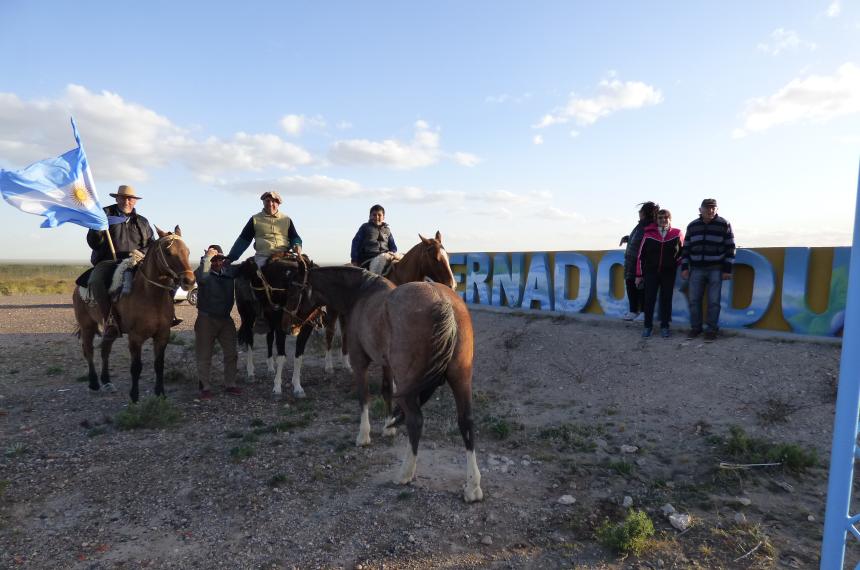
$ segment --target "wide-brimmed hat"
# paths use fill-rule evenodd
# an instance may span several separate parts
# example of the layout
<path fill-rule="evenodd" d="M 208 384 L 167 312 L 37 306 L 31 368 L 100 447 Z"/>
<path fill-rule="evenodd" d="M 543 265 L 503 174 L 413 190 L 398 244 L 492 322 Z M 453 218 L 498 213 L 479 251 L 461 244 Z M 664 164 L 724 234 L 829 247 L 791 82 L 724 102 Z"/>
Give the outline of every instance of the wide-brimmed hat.
<path fill-rule="evenodd" d="M 125 197 L 138 199 L 142 199 L 142 196 L 137 195 L 133 187 L 129 185 L 120 185 L 116 193 L 110 193 L 109 195 L 114 198 L 121 197 Z"/>
<path fill-rule="evenodd" d="M 279 193 L 275 191 L 268 191 L 261 195 L 260 199 L 265 200 L 266 198 L 270 198 L 280 204 L 282 203 L 282 199 Z"/>

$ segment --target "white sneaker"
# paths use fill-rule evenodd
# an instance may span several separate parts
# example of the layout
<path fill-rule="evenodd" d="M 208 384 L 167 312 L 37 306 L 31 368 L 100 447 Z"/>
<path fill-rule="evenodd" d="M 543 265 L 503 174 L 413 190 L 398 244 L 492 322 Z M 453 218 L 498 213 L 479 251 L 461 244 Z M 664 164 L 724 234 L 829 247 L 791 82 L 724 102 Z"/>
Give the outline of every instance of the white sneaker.
<path fill-rule="evenodd" d="M 622 319 L 626 321 L 633 321 L 638 317 L 640 313 L 635 313 L 628 311 L 623 315 Z"/>
<path fill-rule="evenodd" d="M 637 322 L 644 321 L 644 312 L 640 313 L 638 313 L 633 320 Z"/>

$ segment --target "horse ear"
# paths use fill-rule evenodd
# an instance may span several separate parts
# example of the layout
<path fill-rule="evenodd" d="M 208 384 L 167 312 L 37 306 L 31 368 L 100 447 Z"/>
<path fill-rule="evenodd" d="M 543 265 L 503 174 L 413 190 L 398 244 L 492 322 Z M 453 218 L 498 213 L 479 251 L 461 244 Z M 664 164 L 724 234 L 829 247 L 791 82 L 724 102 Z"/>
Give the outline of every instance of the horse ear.
<path fill-rule="evenodd" d="M 177 225 L 176 225 L 173 232 L 176 235 L 181 237 L 181 230 L 179 226 Z"/>
<path fill-rule="evenodd" d="M 421 241 L 425 244 L 429 244 L 429 242 L 431 241 L 424 237 L 419 233 L 420 234 L 418 234 Z"/>
<path fill-rule="evenodd" d="M 435 237 L 436 240 L 441 243 L 442 241 L 442 237 L 441 233 L 437 230 Z"/>
<path fill-rule="evenodd" d="M 156 231 L 159 237 L 161 238 L 167 235 L 168 235 L 168 233 L 163 231 L 159 228 L 156 225 L 155 227 Z"/>

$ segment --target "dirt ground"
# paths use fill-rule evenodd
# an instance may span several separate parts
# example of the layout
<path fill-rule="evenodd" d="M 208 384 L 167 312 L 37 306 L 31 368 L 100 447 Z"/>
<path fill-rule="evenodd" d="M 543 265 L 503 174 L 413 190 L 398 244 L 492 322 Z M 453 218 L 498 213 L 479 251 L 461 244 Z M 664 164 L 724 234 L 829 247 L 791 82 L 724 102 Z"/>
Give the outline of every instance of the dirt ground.
<path fill-rule="evenodd" d="M 184 320 L 167 352 L 168 398 L 183 416 L 178 426 L 155 430 L 118 430 L 114 419 L 127 405 L 130 382 L 125 341 L 116 342 L 112 370 L 118 392 L 91 394 L 82 378 L 87 371 L 75 336 L 70 298 L 55 296 L 13 296 L 0 299 L 0 568 L 817 568 L 825 502 L 826 478 L 840 346 L 727 335 L 712 343 L 686 340 L 680 332 L 670 339 L 640 339 L 638 323 L 471 311 L 476 333 L 474 392 L 478 458 L 485 501 L 467 505 L 462 500 L 465 460 L 449 389 L 442 387 L 427 405 L 416 481 L 407 487 L 392 483 L 406 439 L 403 429 L 393 439 L 379 436 L 380 418 L 374 418 L 371 446 L 355 448 L 359 412 L 347 371 L 324 375 L 322 341 L 315 337 L 305 358 L 303 382 L 308 398 L 298 402 L 289 393 L 293 341 L 288 346 L 284 399 L 274 398 L 258 336 L 256 382 L 244 380 L 244 355 L 239 355 L 244 394 L 234 398 L 220 391 L 220 363 L 215 366 L 216 398 L 198 401 L 193 350 L 193 306 L 178 306 Z M 820 465 L 796 475 L 782 468 L 720 469 L 724 449 L 720 443 L 732 426 L 741 426 L 750 436 L 815 449 Z M 596 539 L 596 530 L 604 521 L 619 522 L 629 508 L 646 511 L 657 531 L 641 556 L 620 556 Z M 676 530 L 661 509 L 668 503 L 693 521 L 687 531 Z M 141 386 L 144 395 L 153 392 L 152 354 L 147 349 Z M 856 564 L 858 547 L 849 544 L 849 560 Z"/>

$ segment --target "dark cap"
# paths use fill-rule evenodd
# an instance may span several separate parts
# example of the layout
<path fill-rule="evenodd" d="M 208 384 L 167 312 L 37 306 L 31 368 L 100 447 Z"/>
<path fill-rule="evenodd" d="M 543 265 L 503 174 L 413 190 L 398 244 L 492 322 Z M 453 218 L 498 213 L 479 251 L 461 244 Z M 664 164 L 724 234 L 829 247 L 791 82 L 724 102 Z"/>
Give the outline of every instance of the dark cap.
<path fill-rule="evenodd" d="M 281 205 L 282 199 L 279 193 L 274 191 L 268 191 L 261 195 L 260 199 L 263 200 L 270 198 L 274 201 Z"/>
<path fill-rule="evenodd" d="M 211 258 L 211 261 L 222 260 L 226 259 L 228 258 L 224 255 L 220 253 L 215 255 Z"/>
<path fill-rule="evenodd" d="M 219 254 L 223 254 L 223 250 L 220 245 L 214 244 L 213 245 L 209 245 L 207 249 L 215 249 Z"/>
<path fill-rule="evenodd" d="M 702 207 L 717 207 L 717 202 L 715 199 L 711 198 L 707 198 L 702 201 L 701 206 Z"/>

